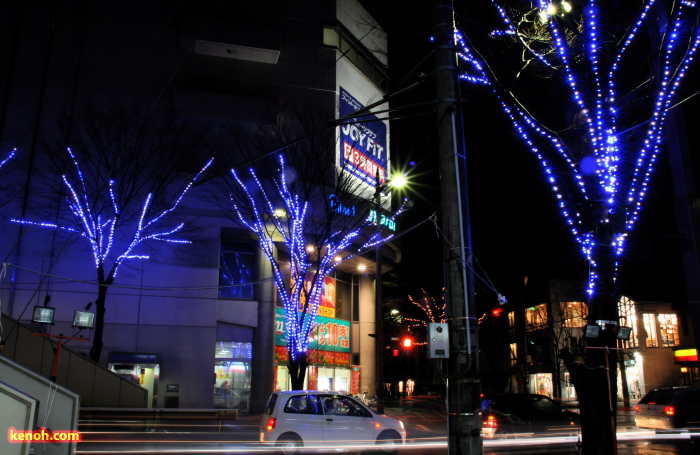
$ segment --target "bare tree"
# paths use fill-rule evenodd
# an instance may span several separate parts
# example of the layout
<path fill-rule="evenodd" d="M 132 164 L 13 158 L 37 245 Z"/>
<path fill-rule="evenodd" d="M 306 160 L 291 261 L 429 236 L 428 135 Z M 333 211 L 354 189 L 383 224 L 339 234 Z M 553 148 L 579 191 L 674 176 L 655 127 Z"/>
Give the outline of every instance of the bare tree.
<path fill-rule="evenodd" d="M 154 242 L 177 244 L 190 242 L 180 237 L 186 224 L 174 216 L 175 211 L 191 188 L 211 164 L 211 159 L 198 171 L 192 165 L 199 155 L 204 136 L 201 132 L 169 120 L 155 120 L 141 111 L 122 107 L 114 107 L 104 110 L 87 109 L 64 117 L 60 131 L 66 142 L 76 144 L 76 150 L 68 149 L 64 155 L 55 152 L 56 144 L 48 150 L 48 163 L 37 185 L 39 191 L 33 193 L 39 201 L 29 219 L 12 219 L 17 223 L 59 230 L 79 240 L 76 245 L 87 244 L 94 263 L 97 279 L 95 331 L 90 356 L 93 361 L 99 361 L 103 345 L 104 318 L 108 291 L 122 265 L 129 260 L 149 258 L 147 247 Z M 62 188 L 54 188 L 54 172 L 59 172 Z M 55 199 L 56 195 L 61 199 L 57 204 L 44 204 L 48 200 Z"/>
<path fill-rule="evenodd" d="M 580 403 L 584 454 L 608 454 L 614 452 L 615 441 L 616 373 L 619 282 L 618 278 L 628 240 L 637 225 L 650 188 L 651 177 L 663 149 L 666 122 L 669 112 L 679 100 L 678 95 L 700 43 L 699 12 L 694 2 L 597 2 L 590 0 L 578 4 L 539 2 L 522 10 L 518 4 L 494 1 L 496 24 L 487 34 L 481 27 L 465 27 L 457 35 L 459 55 L 465 66 L 463 79 L 489 87 L 523 143 L 540 163 L 547 182 L 556 197 L 556 204 L 588 268 L 588 323 L 601 329 L 599 338 L 587 338 L 584 357 L 575 356 L 568 350 L 561 351 L 576 388 Z M 537 69 L 536 73 L 523 84 L 523 69 Z"/>
<path fill-rule="evenodd" d="M 254 131 L 245 142 L 253 150 L 257 149 L 257 159 L 247 160 L 255 165 L 246 170 L 234 169 L 232 183 L 228 188 L 233 204 L 233 219 L 257 237 L 261 249 L 272 267 L 275 285 L 286 312 L 287 347 L 292 388 L 302 389 L 309 360 L 307 351 L 310 334 L 314 327 L 325 277 L 339 265 L 373 249 L 391 239 L 391 235 L 383 235 L 377 225 L 391 224 L 404 207 L 395 212 L 384 211 L 390 196 L 383 194 L 389 184 L 384 168 L 371 161 L 338 158 L 333 123 L 318 121 L 319 117 L 305 112 L 292 114 L 288 110 L 283 117 L 286 121 Z M 363 119 L 347 121 L 340 125 L 341 132 L 360 131 L 364 128 Z M 353 144 L 343 144 L 350 147 L 352 154 Z M 365 147 L 369 139 L 363 137 Z"/>

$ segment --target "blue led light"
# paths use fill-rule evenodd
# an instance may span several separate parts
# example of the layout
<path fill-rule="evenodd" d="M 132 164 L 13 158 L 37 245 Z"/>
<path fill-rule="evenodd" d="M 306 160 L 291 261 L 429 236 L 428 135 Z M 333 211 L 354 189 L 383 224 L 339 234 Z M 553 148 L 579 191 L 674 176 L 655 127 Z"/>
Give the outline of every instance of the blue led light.
<path fill-rule="evenodd" d="M 182 230 L 184 224 L 182 223 L 171 229 L 162 230 L 157 227 L 157 223 L 176 209 L 184 197 L 201 175 L 213 163 L 212 158 L 185 187 L 169 206 L 149 219 L 146 219 L 153 195 L 149 193 L 140 211 L 139 218 L 131 233 L 127 244 L 121 252 L 113 253 L 116 227 L 127 231 L 126 226 L 120 224 L 121 209 L 115 190 L 117 183 L 113 180 L 108 181 L 107 194 L 93 193 L 88 190 L 82 170 L 76 157 L 71 149 L 67 149 L 77 177 L 77 182 L 72 181 L 68 175 L 63 175 L 62 179 L 69 193 L 67 200 L 68 207 L 73 216 L 73 225 L 60 225 L 53 223 L 14 219 L 11 222 L 62 230 L 73 234 L 77 234 L 87 240 L 90 245 L 96 267 L 107 267 L 107 261 L 111 261 L 111 275 L 115 278 L 118 270 L 125 260 L 134 259 L 149 259 L 148 255 L 134 254 L 135 248 L 151 240 L 172 243 L 191 243 L 186 240 L 171 238 L 170 236 Z M 103 207 L 103 212 L 93 213 L 94 207 Z M 103 200 L 110 204 L 102 204 Z"/>
<path fill-rule="evenodd" d="M 510 92 L 500 88 L 493 74 L 483 70 L 488 67 L 474 53 L 461 32 L 455 31 L 459 60 L 467 65 L 460 79 L 473 83 L 489 85 L 516 132 L 540 162 L 545 179 L 550 184 L 563 218 L 589 264 L 589 282 L 587 290 L 591 296 L 595 293 L 601 255 L 612 254 L 615 273 L 625 250 L 626 238 L 638 220 L 658 156 L 662 149 L 665 122 L 679 86 L 685 76 L 700 43 L 700 34 L 696 21 L 697 12 L 689 13 L 688 8 L 696 8 L 696 2 L 684 0 L 673 5 L 659 51 L 659 79 L 652 90 L 653 102 L 650 107 L 649 122 L 634 127 L 645 133 L 642 145 L 627 143 L 627 136 L 618 130 L 618 119 L 625 106 L 618 101 L 616 81 L 622 64 L 635 57 L 629 50 L 638 37 L 643 26 L 659 27 L 655 21 L 649 21 L 649 13 L 656 0 L 646 0 L 622 40 L 609 39 L 610 32 L 600 24 L 601 13 L 595 0 L 585 1 L 579 30 L 565 30 L 565 21 L 560 21 L 549 1 L 541 0 L 537 3 L 542 23 L 547 25 L 555 52 L 538 53 L 516 31 L 515 22 L 496 0 L 491 0 L 505 27 L 490 36 L 509 36 L 521 43 L 527 52 L 551 68 L 558 68 L 569 93 L 579 112 L 577 125 L 582 127 L 587 156 L 575 158 L 559 137 L 545 128 L 520 105 Z M 583 217 L 579 211 L 580 206 L 594 211 L 593 216 Z M 602 240 L 600 232 L 610 232 L 612 239 Z M 581 57 L 580 45 L 586 50 Z"/>
<path fill-rule="evenodd" d="M 383 237 L 375 230 L 354 254 L 344 254 L 340 262 L 336 259 L 360 234 L 363 229 L 373 223 L 368 216 L 357 229 L 340 229 L 331 233 L 327 238 L 318 240 L 313 253 L 307 251 L 307 237 L 308 233 L 307 218 L 310 201 L 302 200 L 301 196 L 290 190 L 286 177 L 284 156 L 280 155 L 277 177 L 268 185 L 263 184 L 254 169 L 247 170 L 253 181 L 252 188 L 248 188 L 235 169 L 230 170 L 234 179 L 244 193 L 247 201 L 234 204 L 234 209 L 240 222 L 258 237 L 259 245 L 272 268 L 274 282 L 286 313 L 287 341 L 289 355 L 295 360 L 306 354 L 318 312 L 324 280 L 339 264 L 379 244 L 389 241 L 391 236 Z M 286 284 L 282 265 L 276 257 L 273 235 L 287 246 L 289 258 L 290 285 Z M 272 200 L 280 200 L 286 216 L 275 216 L 276 208 Z M 405 203 L 391 218 L 392 220 L 405 209 Z"/>

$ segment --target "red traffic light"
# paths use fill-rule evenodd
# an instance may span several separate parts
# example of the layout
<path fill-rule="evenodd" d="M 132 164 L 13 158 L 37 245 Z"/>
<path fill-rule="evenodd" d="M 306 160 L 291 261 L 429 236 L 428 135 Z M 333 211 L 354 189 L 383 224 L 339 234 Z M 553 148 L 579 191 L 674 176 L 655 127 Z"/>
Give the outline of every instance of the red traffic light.
<path fill-rule="evenodd" d="M 410 348 L 412 345 L 412 339 L 407 337 L 402 340 L 402 346 L 405 348 Z"/>
<path fill-rule="evenodd" d="M 499 307 L 498 308 L 494 308 L 491 313 L 492 313 L 493 316 L 496 317 L 500 316 L 503 311 L 503 309 Z"/>

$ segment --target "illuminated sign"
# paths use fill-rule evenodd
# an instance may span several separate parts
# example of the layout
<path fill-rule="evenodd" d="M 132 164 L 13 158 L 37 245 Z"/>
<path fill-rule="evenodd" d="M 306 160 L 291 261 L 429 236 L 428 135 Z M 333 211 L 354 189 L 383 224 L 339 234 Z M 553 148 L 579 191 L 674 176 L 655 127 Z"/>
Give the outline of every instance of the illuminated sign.
<path fill-rule="evenodd" d="M 392 231 L 396 231 L 396 221 L 391 218 L 383 214 L 380 217 L 380 225 L 383 226 Z M 369 213 L 369 222 L 375 224 L 376 224 L 377 215 L 375 210 L 373 208 Z"/>
<path fill-rule="evenodd" d="M 336 195 L 332 194 L 329 197 L 329 205 L 331 210 L 336 213 L 347 216 L 355 216 L 357 211 L 355 206 L 347 206 L 342 203 Z"/>
<path fill-rule="evenodd" d="M 346 123 L 340 124 L 340 164 L 342 168 L 348 171 L 366 183 L 372 185 L 376 184 L 376 176 L 379 175 L 380 184 L 386 183 L 387 175 L 387 125 L 371 114 L 361 114 L 356 117 L 345 120 Z M 357 111 L 366 107 L 340 86 L 339 99 L 339 117 L 342 118 L 350 116 Z"/>
<path fill-rule="evenodd" d="M 335 352 L 339 352 L 350 353 L 350 322 L 321 316 L 317 316 L 315 325 L 312 331 L 309 346 L 309 351 L 316 350 L 331 350 Z M 275 329 L 275 346 L 287 346 L 287 341 L 286 318 L 284 309 L 280 308 L 276 308 Z"/>
<path fill-rule="evenodd" d="M 674 356 L 675 362 L 698 362 L 698 356 L 697 349 L 682 349 L 674 351 Z"/>

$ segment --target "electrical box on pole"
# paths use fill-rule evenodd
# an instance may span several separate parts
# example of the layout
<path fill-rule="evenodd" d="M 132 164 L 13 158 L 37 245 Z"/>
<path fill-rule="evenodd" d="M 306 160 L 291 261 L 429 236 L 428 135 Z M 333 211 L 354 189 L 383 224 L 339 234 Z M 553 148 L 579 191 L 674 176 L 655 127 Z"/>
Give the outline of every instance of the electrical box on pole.
<path fill-rule="evenodd" d="M 428 323 L 427 345 L 428 347 L 428 358 L 433 359 L 444 359 L 449 358 L 449 338 L 448 323 Z"/>

